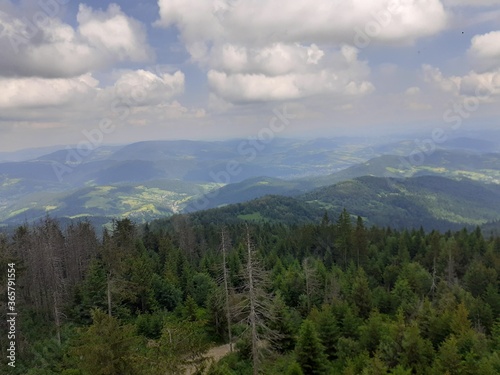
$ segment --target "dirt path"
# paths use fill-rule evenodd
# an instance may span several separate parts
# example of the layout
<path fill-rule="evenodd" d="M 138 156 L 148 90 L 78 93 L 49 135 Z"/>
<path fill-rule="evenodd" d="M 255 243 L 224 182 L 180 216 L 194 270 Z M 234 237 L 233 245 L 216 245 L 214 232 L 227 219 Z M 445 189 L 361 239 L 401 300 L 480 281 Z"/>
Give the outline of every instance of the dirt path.
<path fill-rule="evenodd" d="M 211 348 L 204 356 L 204 358 L 211 359 L 215 362 L 219 361 L 219 360 L 230 352 L 230 348 L 229 344 L 224 344 L 226 345 L 223 345 Z M 185 375 L 190 375 L 194 374 L 195 370 L 194 366 L 191 366 L 186 369 Z M 233 349 L 234 351 L 234 346 Z"/>

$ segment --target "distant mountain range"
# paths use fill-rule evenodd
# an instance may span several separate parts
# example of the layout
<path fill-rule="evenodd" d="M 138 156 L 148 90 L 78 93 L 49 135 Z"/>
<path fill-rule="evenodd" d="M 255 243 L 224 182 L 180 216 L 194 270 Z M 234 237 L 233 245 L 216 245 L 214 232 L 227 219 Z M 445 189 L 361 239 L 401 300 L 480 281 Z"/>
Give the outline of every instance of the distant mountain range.
<path fill-rule="evenodd" d="M 314 221 L 319 222 L 326 211 L 334 220 L 345 207 L 354 216 L 362 216 L 368 225 L 389 226 L 393 228 L 417 228 L 422 227 L 427 230 L 435 229 L 444 231 L 485 225 L 489 225 L 500 218 L 500 185 L 483 183 L 466 179 L 459 181 L 437 176 L 424 176 L 400 179 L 365 176 L 319 188 L 293 197 L 281 195 L 268 195 L 243 203 L 232 204 L 219 208 L 196 212 L 191 215 L 193 220 L 206 223 L 213 222 L 230 222 L 244 219 L 261 221 L 295 223 Z"/>
<path fill-rule="evenodd" d="M 139 222 L 148 221 L 177 213 L 190 212 L 236 204 L 245 212 L 235 217 L 259 218 L 252 205 L 275 205 L 282 208 L 281 214 L 287 216 L 284 207 L 292 208 L 297 220 L 312 220 L 326 210 L 336 210 L 345 206 L 374 224 L 383 225 L 393 222 L 395 226 L 433 224 L 442 227 L 449 225 L 480 225 L 500 218 L 493 208 L 500 180 L 500 155 L 498 145 L 490 141 L 462 137 L 445 142 L 446 149 L 438 149 L 415 156 L 415 143 L 407 141 L 377 142 L 348 138 L 308 140 L 276 139 L 267 144 L 254 140 L 236 140 L 216 142 L 181 141 L 151 141 L 122 146 L 104 146 L 87 155 L 81 150 L 71 149 L 35 149 L 0 155 L 0 225 L 13 225 L 37 219 L 47 214 L 65 219 L 87 217 L 100 223 L 127 216 Z M 468 208 L 465 213 L 460 210 L 465 201 Z M 223 217 L 225 211 L 233 206 L 217 211 Z M 482 201 L 484 197 L 490 198 L 490 205 Z M 250 200 L 249 207 L 240 204 Z M 274 212 L 268 219 L 276 220 Z"/>
<path fill-rule="evenodd" d="M 340 182 L 364 176 L 384 177 L 388 179 L 393 178 L 404 178 L 422 176 L 439 176 L 454 179 L 468 179 L 488 183 L 500 184 L 500 154 L 479 154 L 454 150 L 437 150 L 427 157 L 421 165 L 408 165 L 408 160 L 404 157 L 392 155 L 385 155 L 377 157 L 363 163 L 356 164 L 341 171 L 323 176 L 287 180 L 265 177 L 248 179 L 239 183 L 229 184 L 210 194 L 210 199 L 203 199 L 196 196 L 187 207 L 186 211 L 194 211 L 200 208 L 213 208 L 223 205 L 245 201 L 271 194 L 277 195 L 292 196 L 324 186 L 334 185 Z"/>

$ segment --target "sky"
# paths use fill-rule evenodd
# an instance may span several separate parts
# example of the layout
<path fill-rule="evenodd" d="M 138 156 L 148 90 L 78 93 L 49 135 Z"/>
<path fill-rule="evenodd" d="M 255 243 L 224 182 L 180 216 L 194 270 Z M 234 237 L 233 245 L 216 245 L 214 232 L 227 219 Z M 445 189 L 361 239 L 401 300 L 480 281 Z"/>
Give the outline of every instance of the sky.
<path fill-rule="evenodd" d="M 346 135 L 376 136 L 422 132 L 430 138 L 463 130 L 499 128 L 500 108 L 500 0 L 172 0 L 144 1 L 0 0 L 0 151 L 56 145 L 86 145 L 119 144 L 152 139 L 225 139 L 243 137 L 332 137 Z"/>

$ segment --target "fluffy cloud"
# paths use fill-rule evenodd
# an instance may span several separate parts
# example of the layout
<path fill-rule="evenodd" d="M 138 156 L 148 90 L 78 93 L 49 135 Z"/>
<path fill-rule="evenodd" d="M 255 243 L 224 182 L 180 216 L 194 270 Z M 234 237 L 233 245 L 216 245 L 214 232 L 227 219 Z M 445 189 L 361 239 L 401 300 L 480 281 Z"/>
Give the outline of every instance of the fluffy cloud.
<path fill-rule="evenodd" d="M 471 45 L 468 51 L 468 56 L 475 68 L 464 75 L 458 76 L 445 76 L 438 68 L 428 65 L 422 67 L 423 74 L 426 82 L 430 83 L 442 91 L 447 92 L 456 98 L 476 98 L 482 102 L 489 103 L 497 102 L 500 96 L 500 31 L 495 31 L 481 35 L 477 35 L 472 38 Z"/>
<path fill-rule="evenodd" d="M 351 96 L 361 96 L 373 91 L 374 87 L 369 81 L 369 69 L 367 63 L 358 60 L 359 49 L 350 46 L 366 47 L 369 43 L 408 44 L 421 37 L 437 33 L 447 25 L 447 15 L 439 0 L 391 1 L 387 0 L 373 1 L 343 1 L 317 0 L 313 3 L 303 0 L 293 2 L 250 0 L 231 1 L 227 0 L 159 0 L 160 18 L 156 24 L 163 27 L 176 26 L 192 59 L 206 69 L 209 84 L 213 92 L 226 102 L 235 102 L 296 99 L 321 94 L 343 94 Z"/>
<path fill-rule="evenodd" d="M 0 78 L 0 85 L 2 88 L 2 95 L 0 95 L 0 108 L 5 109 L 11 108 L 20 109 L 29 107 L 33 108 L 47 106 L 58 106 L 72 102 L 95 94 L 96 87 L 98 82 L 89 74 L 78 77 L 66 79 L 28 78 Z"/>
<path fill-rule="evenodd" d="M 301 0 L 286 2 L 279 0 L 264 1 L 260 0 L 159 0 L 160 16 L 157 25 L 165 27 L 176 25 L 179 29 L 185 42 L 189 44 L 203 40 L 208 41 L 219 40 L 261 45 L 271 42 L 304 43 L 352 43 L 357 30 L 366 31 L 374 28 L 374 33 L 370 37 L 374 40 L 386 43 L 411 43 L 417 38 L 432 35 L 444 29 L 447 19 L 445 9 L 439 0 L 413 0 L 409 1 L 389 0 L 317 0 L 313 1 Z"/>
<path fill-rule="evenodd" d="M 462 76 L 453 76 L 445 77 L 439 69 L 428 65 L 423 65 L 423 71 L 426 82 L 431 83 L 443 91 L 447 92 L 456 97 L 474 97 L 483 102 L 495 102 L 500 96 L 500 69 L 495 71 L 480 73 L 472 71 Z"/>
<path fill-rule="evenodd" d="M 240 49 L 238 58 L 231 57 L 229 61 L 237 64 L 222 64 L 226 71 L 212 69 L 208 73 L 209 85 L 216 94 L 225 100 L 235 102 L 281 100 L 297 99 L 320 94 L 340 94 L 350 96 L 361 96 L 371 92 L 375 89 L 370 82 L 364 79 L 369 75 L 369 69 L 366 63 L 357 60 L 357 49 L 346 46 L 328 56 L 327 61 L 319 63 L 324 53 L 315 46 L 306 49 L 297 45 L 294 51 L 287 47 L 275 47 L 254 52 L 252 59 Z"/>
<path fill-rule="evenodd" d="M 78 108 L 83 111 L 92 108 L 94 112 L 109 111 L 117 107 L 153 107 L 166 104 L 184 91 L 184 74 L 179 71 L 172 74 L 164 73 L 155 73 L 143 70 L 121 72 L 113 85 L 101 88 L 98 81 L 89 73 L 78 77 L 68 78 L 41 78 L 37 77 L 23 78 L 0 78 L 0 84 L 2 88 L 2 94 L 0 98 L 0 109 L 8 110 L 12 113 L 26 108 L 41 109 L 45 108 L 49 114 L 57 107 L 64 105 L 69 112 L 74 108 Z M 17 113 L 22 117 L 21 111 Z"/>
<path fill-rule="evenodd" d="M 461 94 L 468 96 L 473 96 L 487 102 L 493 102 L 500 97 L 500 69 L 495 71 L 482 73 L 471 72 L 461 78 Z"/>
<path fill-rule="evenodd" d="M 79 26 L 78 30 L 80 35 L 86 42 L 97 50 L 104 54 L 108 54 L 110 59 L 116 59 L 119 61 L 129 60 L 130 61 L 147 61 L 151 56 L 151 52 L 147 44 L 146 35 L 144 28 L 139 22 L 125 15 L 121 10 L 119 6 L 115 4 L 111 4 L 105 12 L 99 11 L 95 11 L 90 7 L 80 4 L 77 19 Z"/>
<path fill-rule="evenodd" d="M 443 74 L 440 69 L 427 64 L 422 65 L 422 70 L 425 82 L 432 84 L 436 87 L 443 91 L 448 92 L 454 94 L 458 94 L 460 90 L 461 78 L 456 76 L 446 77 Z"/>
<path fill-rule="evenodd" d="M 161 73 L 156 74 L 148 71 L 140 70 L 123 72 L 112 87 L 106 89 L 102 95 L 120 102 L 124 105 L 143 106 L 149 106 L 164 103 L 177 95 L 182 94 L 184 90 L 185 78 L 183 73 L 178 71 L 173 74 Z"/>
<path fill-rule="evenodd" d="M 469 57 L 477 69 L 481 71 L 488 71 L 493 69 L 500 68 L 500 31 L 494 31 L 489 33 L 481 35 L 477 35 L 472 38 L 471 46 L 468 52 Z"/>
<path fill-rule="evenodd" d="M 302 46 L 298 44 L 291 45 L 280 43 L 276 43 L 260 48 L 250 48 L 226 43 L 220 46 L 217 46 L 212 49 L 209 61 L 210 67 L 232 73 L 260 73 L 271 76 L 281 75 L 296 72 L 303 72 L 307 71 L 308 66 L 317 65 L 325 54 L 325 53 L 314 44 L 307 46 Z"/>
<path fill-rule="evenodd" d="M 333 93 L 357 96 L 366 94 L 372 92 L 374 88 L 371 83 L 365 81 L 358 83 L 353 81 L 347 82 L 332 72 L 324 71 L 314 74 L 293 74 L 276 77 L 269 77 L 259 74 L 240 74 L 228 75 L 225 73 L 211 70 L 208 74 L 209 83 L 215 92 L 224 99 L 228 99 L 234 102 L 257 101 L 284 100 L 301 98 L 318 94 L 326 94 Z"/>
<path fill-rule="evenodd" d="M 71 26 L 54 17 L 46 17 L 42 20 L 32 19 L 25 17 L 19 18 L 0 9 L 0 74 L 4 76 L 36 76 L 48 78 L 71 77 L 87 73 L 93 70 L 108 67 L 118 62 L 129 61 L 149 61 L 152 56 L 152 51 L 147 42 L 144 27 L 137 21 L 125 15 L 117 5 L 111 4 L 106 11 L 95 11 L 84 5 L 80 5 L 77 20 L 79 25 L 76 30 Z"/>

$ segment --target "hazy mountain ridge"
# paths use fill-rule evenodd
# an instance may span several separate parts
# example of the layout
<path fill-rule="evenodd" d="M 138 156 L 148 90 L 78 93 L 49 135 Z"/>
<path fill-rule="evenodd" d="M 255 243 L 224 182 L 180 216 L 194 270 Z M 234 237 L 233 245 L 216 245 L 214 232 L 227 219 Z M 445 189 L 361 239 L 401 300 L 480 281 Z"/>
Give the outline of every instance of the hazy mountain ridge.
<path fill-rule="evenodd" d="M 71 148 L 56 150 L 27 161 L 0 163 L 0 223 L 5 221 L 14 222 L 36 219 L 47 212 L 56 215 L 70 216 L 85 215 L 101 215 L 102 211 L 96 205 L 79 204 L 86 201 L 87 188 L 123 185 L 138 188 L 134 193 L 142 195 L 140 187 L 156 181 L 158 191 L 150 192 L 151 200 L 137 199 L 143 206 L 129 205 L 131 197 L 116 196 L 112 193 L 102 198 L 108 207 L 118 208 L 110 211 L 108 215 L 126 215 L 137 211 L 161 214 L 182 211 L 188 199 L 228 182 L 235 183 L 261 175 L 289 177 L 311 173 L 321 174 L 325 170 L 331 171 L 365 160 L 364 156 L 355 155 L 364 153 L 364 146 L 339 145 L 331 140 L 307 141 L 277 139 L 269 144 L 258 144 L 259 150 L 253 149 L 247 140 L 237 140 L 214 142 L 188 141 L 160 141 L 140 142 L 124 146 L 104 146 L 95 150 L 86 157 L 80 150 Z M 76 206 L 81 211 L 68 213 L 66 201 L 76 195 L 81 197 Z M 239 174 L 225 178 L 228 162 L 237 163 Z M 184 192 L 172 191 L 170 186 L 183 182 Z M 319 154 L 324 164 L 311 164 L 310 159 Z M 298 164 L 301 154 L 305 161 Z"/>
<path fill-rule="evenodd" d="M 458 180 L 466 178 L 484 182 L 500 182 L 500 154 L 450 149 L 439 149 L 424 155 L 423 162 L 417 165 L 406 156 L 398 155 L 403 147 L 410 148 L 412 141 L 403 141 L 379 146 L 356 142 L 352 139 L 321 139 L 308 141 L 277 139 L 270 144 L 261 145 L 261 151 L 254 150 L 256 156 L 252 159 L 240 150 L 251 150 L 249 140 L 237 140 L 213 142 L 187 141 L 160 141 L 140 142 L 124 146 L 105 146 L 96 150 L 89 156 L 78 160 L 78 149 L 57 150 L 28 161 L 0 163 L 0 222 L 13 224 L 41 217 L 48 213 L 58 217 L 131 217 L 138 221 L 146 221 L 170 214 L 212 208 L 247 201 L 268 195 L 298 197 L 319 187 L 332 185 L 366 176 L 403 178 L 430 175 L 442 176 Z M 459 139 L 458 144 L 470 143 L 479 147 L 488 142 Z M 233 163 L 238 173 L 228 174 L 227 163 Z M 395 152 L 391 155 L 377 155 L 377 148 Z M 455 204 L 451 197 L 447 197 L 450 205 Z M 449 184 L 448 189 L 461 189 Z M 312 217 L 317 213 L 309 213 L 303 216 Z"/>
<path fill-rule="evenodd" d="M 421 226 L 428 230 L 448 230 L 485 225 L 500 219 L 500 185 L 490 185 L 470 180 L 457 181 L 442 177 L 430 176 L 416 177 L 404 179 L 392 179 L 366 176 L 324 187 L 293 197 L 270 195 L 246 202 L 225 206 L 220 208 L 192 213 L 193 220 L 208 223 L 215 220 L 233 222 L 239 219 L 262 221 L 293 223 L 321 220 L 324 211 L 337 215 L 345 208 L 353 215 L 358 215 L 364 218 L 369 225 L 388 226 L 396 228 L 417 228 Z"/>
<path fill-rule="evenodd" d="M 369 160 L 363 163 L 357 164 L 335 173 L 323 176 L 288 180 L 266 178 L 266 177 L 250 179 L 222 187 L 208 202 L 205 208 L 213 208 L 218 206 L 232 203 L 247 201 L 264 195 L 273 194 L 292 196 L 320 187 L 336 184 L 340 182 L 366 176 L 371 176 L 389 178 L 403 178 L 421 176 L 441 176 L 456 179 L 467 178 L 489 183 L 500 183 L 500 154 L 479 154 L 461 151 L 437 150 L 421 165 L 411 166 L 411 169 L 407 169 L 402 156 L 390 155 L 383 155 Z"/>

